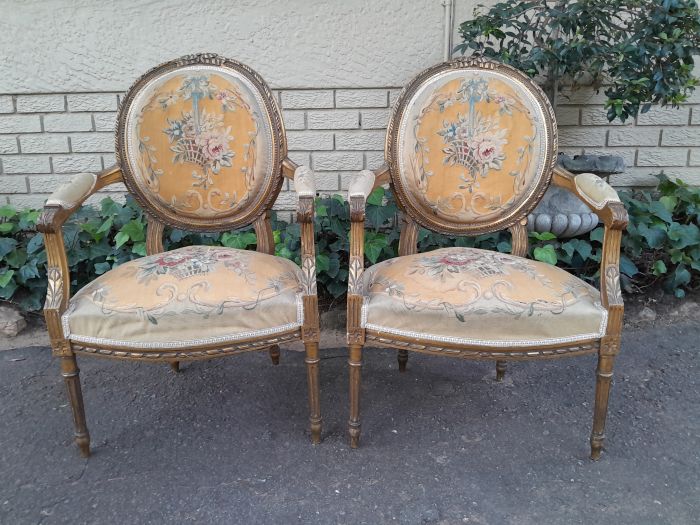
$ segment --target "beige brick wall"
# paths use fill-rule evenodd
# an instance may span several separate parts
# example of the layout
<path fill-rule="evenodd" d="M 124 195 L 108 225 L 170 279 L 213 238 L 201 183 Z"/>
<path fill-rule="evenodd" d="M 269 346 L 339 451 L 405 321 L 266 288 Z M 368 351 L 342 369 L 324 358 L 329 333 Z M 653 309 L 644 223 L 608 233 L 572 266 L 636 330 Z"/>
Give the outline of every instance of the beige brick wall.
<path fill-rule="evenodd" d="M 0 205 L 8 202 L 19 207 L 40 206 L 51 191 L 75 172 L 99 170 L 114 163 L 113 132 L 120 93 L 67 93 L 63 94 L 0 95 Z M 274 92 L 282 108 L 288 135 L 290 157 L 298 163 L 306 164 L 316 171 L 318 189 L 323 193 L 343 193 L 353 175 L 362 169 L 379 167 L 383 161 L 384 132 L 392 104 L 400 90 L 396 86 L 378 89 L 283 89 Z M 561 99 L 557 111 L 560 134 L 560 150 L 569 153 L 620 154 L 629 166 L 624 174 L 612 177 L 611 182 L 617 186 L 646 186 L 655 183 L 652 174 L 661 171 L 695 185 L 700 185 L 700 93 L 679 109 L 654 108 L 634 122 L 609 124 L 605 118 L 604 95 L 585 91 L 579 91 Z M 286 183 L 276 207 L 286 219 L 296 204 Z M 103 194 L 117 195 L 125 189 L 119 184 Z"/>

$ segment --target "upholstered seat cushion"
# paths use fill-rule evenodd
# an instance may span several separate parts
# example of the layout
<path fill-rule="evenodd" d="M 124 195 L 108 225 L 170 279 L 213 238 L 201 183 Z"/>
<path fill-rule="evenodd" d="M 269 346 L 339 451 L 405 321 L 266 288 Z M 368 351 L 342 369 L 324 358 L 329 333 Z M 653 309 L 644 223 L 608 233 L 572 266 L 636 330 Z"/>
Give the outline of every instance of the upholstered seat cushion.
<path fill-rule="evenodd" d="M 178 348 L 246 339 L 293 330 L 301 325 L 303 318 L 301 295 L 303 275 L 299 267 L 289 260 L 257 252 L 222 247 L 190 246 L 128 262 L 105 273 L 76 293 L 62 319 L 64 333 L 71 341 L 132 348 Z"/>
<path fill-rule="evenodd" d="M 471 248 L 446 248 L 430 252 L 394 258 L 370 267 L 363 275 L 363 309 L 362 324 L 367 329 L 396 335 L 458 344 L 500 347 L 517 346 L 533 346 L 591 339 L 603 336 L 608 316 L 600 301 L 600 291 L 558 267 L 506 254 Z"/>

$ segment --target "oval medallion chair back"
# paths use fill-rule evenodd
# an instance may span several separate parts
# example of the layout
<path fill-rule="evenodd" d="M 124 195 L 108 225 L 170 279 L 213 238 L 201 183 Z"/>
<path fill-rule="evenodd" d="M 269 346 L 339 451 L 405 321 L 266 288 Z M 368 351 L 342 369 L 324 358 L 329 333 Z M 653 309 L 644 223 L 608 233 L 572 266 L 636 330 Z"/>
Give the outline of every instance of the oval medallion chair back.
<path fill-rule="evenodd" d="M 358 446 L 360 431 L 360 377 L 363 344 L 397 348 L 399 371 L 405 371 L 409 351 L 471 359 L 495 360 L 497 380 L 503 379 L 507 361 L 599 353 L 599 361 L 591 457 L 598 459 L 601 450 L 613 359 L 618 352 L 623 307 L 619 287 L 619 242 L 628 217 L 614 190 L 594 174 L 573 175 L 556 166 L 557 128 L 553 110 L 542 90 L 533 81 L 513 67 L 481 58 L 451 60 L 427 69 L 412 80 L 397 98 L 388 126 L 385 149 L 386 166 L 377 172 L 363 171 L 350 185 L 351 228 L 348 303 L 348 341 L 350 348 L 350 411 L 349 430 L 352 447 Z M 597 213 L 605 226 L 600 291 L 559 268 L 528 259 L 527 217 L 552 182 L 573 191 Z M 399 256 L 364 269 L 363 247 L 365 202 L 373 188 L 389 182 L 402 212 Z M 513 234 L 511 255 L 470 248 L 445 248 L 422 254 L 416 253 L 419 227 L 454 236 L 475 235 L 507 229 Z"/>
<path fill-rule="evenodd" d="M 54 355 L 59 356 L 74 416 L 76 441 L 84 455 L 89 455 L 89 442 L 76 359 L 78 354 L 153 362 L 168 362 L 178 372 L 180 361 L 218 357 L 253 350 L 268 350 L 274 365 L 279 362 L 279 344 L 301 338 L 306 346 L 312 441 L 319 442 L 321 427 L 318 385 L 318 321 L 313 224 L 314 181 L 311 171 L 288 160 L 282 117 L 269 88 L 258 74 L 244 64 L 211 54 L 192 55 L 160 65 L 139 78 L 125 95 L 119 110 L 116 135 L 117 165 L 98 174 L 81 173 L 69 184 L 60 188 L 48 199 L 39 225 L 47 244 L 49 285 L 45 310 Z M 70 297 L 70 280 L 62 233 L 63 223 L 88 197 L 106 185 L 122 181 L 144 209 L 147 219 L 146 256 L 109 270 Z M 292 179 L 299 198 L 298 220 L 302 225 L 302 269 L 287 259 L 274 256 L 274 244 L 269 214 L 285 177 Z M 256 252 L 219 246 L 190 246 L 163 253 L 164 226 L 191 231 L 225 231 L 252 225 L 256 231 Z"/>

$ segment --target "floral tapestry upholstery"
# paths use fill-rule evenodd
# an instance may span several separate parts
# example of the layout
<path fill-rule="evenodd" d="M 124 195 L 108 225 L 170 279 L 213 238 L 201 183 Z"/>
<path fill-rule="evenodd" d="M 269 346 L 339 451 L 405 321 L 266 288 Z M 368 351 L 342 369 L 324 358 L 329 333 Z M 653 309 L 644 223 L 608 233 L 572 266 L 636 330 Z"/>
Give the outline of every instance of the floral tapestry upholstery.
<path fill-rule="evenodd" d="M 135 178 L 134 184 L 158 207 L 173 210 L 179 215 L 201 219 L 217 219 L 256 205 L 273 176 L 272 153 L 272 131 L 261 93 L 245 77 L 230 69 L 211 65 L 193 65 L 164 73 L 150 80 L 135 96 L 129 107 L 126 123 L 125 154 Z"/>
<path fill-rule="evenodd" d="M 400 122 L 397 158 L 399 183 L 410 206 L 422 215 L 453 224 L 486 225 L 514 212 L 532 200 L 543 178 L 549 176 L 548 159 L 552 159 L 553 137 L 547 125 L 549 117 L 532 91 L 519 80 L 494 70 L 471 68 L 445 71 L 428 78 L 408 101 Z"/>
<path fill-rule="evenodd" d="M 135 348 L 166 348 L 191 347 L 208 343 L 232 341 L 295 330 L 303 323 L 302 299 L 304 277 L 299 267 L 289 260 L 257 252 L 222 247 L 190 246 L 124 263 L 102 275 L 76 293 L 62 318 L 64 335 L 72 341 Z"/>
<path fill-rule="evenodd" d="M 599 291 L 576 277 L 555 266 L 506 254 L 471 248 L 446 248 L 424 253 L 394 258 L 372 266 L 363 275 L 363 300 L 362 323 L 366 329 L 404 336 L 458 344 L 491 346 L 496 347 L 542 345 L 600 338 L 605 332 L 608 314 L 601 304 Z"/>

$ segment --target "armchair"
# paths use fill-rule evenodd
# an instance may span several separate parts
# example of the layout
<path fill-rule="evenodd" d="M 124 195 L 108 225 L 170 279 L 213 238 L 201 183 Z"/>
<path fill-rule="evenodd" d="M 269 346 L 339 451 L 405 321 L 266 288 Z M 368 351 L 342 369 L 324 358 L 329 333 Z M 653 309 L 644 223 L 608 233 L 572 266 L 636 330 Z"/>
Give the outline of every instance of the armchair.
<path fill-rule="evenodd" d="M 349 436 L 352 448 L 359 446 L 362 351 L 365 343 L 398 349 L 398 371 L 405 372 L 409 351 L 459 358 L 496 361 L 496 380 L 504 378 L 507 361 L 543 359 L 598 353 L 598 362 L 591 448 L 592 460 L 601 456 L 613 364 L 620 347 L 623 307 L 619 281 L 620 238 L 628 216 L 614 189 L 593 174 L 574 175 L 556 166 L 557 130 L 553 109 L 540 88 L 515 68 L 484 59 L 458 59 L 431 67 L 412 80 L 397 99 L 388 125 L 385 153 L 387 166 L 375 173 L 365 170 L 349 185 L 351 220 L 347 324 L 350 384 Z M 528 258 L 527 214 L 535 207 L 551 182 L 577 194 L 600 218 L 605 228 L 600 284 L 600 291 L 561 269 Z M 402 214 L 398 257 L 365 268 L 363 252 L 365 202 L 372 188 L 390 182 Z M 470 248 L 446 248 L 423 254 L 416 253 L 419 227 L 451 235 L 475 235 L 506 229 L 513 235 L 511 255 Z"/>
<path fill-rule="evenodd" d="M 48 257 L 48 288 L 44 311 L 54 356 L 59 358 L 73 414 L 76 442 L 83 456 L 89 456 L 90 446 L 76 356 L 96 356 L 151 362 L 167 362 L 178 372 L 180 362 L 268 349 L 274 365 L 279 362 L 279 344 L 301 339 L 305 345 L 309 392 L 311 437 L 314 444 L 320 441 L 321 424 L 318 373 L 319 320 L 317 307 L 313 221 L 314 180 L 311 171 L 288 160 L 284 124 L 272 93 L 259 75 L 243 64 L 210 53 L 184 57 L 155 67 L 135 82 L 120 105 L 117 128 L 117 165 L 98 174 L 82 173 L 49 197 L 37 228 L 44 233 Z M 123 181 L 147 214 L 147 256 L 113 268 L 71 296 L 69 271 L 62 232 L 64 222 L 88 197 L 106 185 Z M 302 267 L 274 255 L 274 244 L 269 214 L 285 177 L 293 180 L 299 198 L 298 219 L 302 226 Z M 162 239 L 165 225 L 192 231 L 221 231 L 239 228 L 253 223 L 257 239 L 257 252 L 212 246 L 189 246 L 164 253 Z"/>

